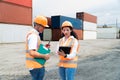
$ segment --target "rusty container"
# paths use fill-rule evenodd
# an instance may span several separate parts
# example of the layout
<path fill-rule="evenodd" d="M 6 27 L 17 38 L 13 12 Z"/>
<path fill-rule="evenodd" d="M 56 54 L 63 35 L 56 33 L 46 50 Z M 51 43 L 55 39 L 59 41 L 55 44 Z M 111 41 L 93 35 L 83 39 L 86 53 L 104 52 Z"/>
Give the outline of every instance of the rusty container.
<path fill-rule="evenodd" d="M 77 34 L 78 38 L 78 40 L 83 40 L 83 30 L 73 29 L 73 31 Z"/>
<path fill-rule="evenodd" d="M 0 4 L 0 22 L 4 23 L 13 24 L 28 25 L 32 25 L 32 8 L 27 7 L 14 4 L 9 3 L 7 2 L 1 1 Z"/>
<path fill-rule="evenodd" d="M 61 37 L 61 29 L 52 29 L 52 41 L 58 41 Z"/>
<path fill-rule="evenodd" d="M 76 14 L 76 18 L 81 19 L 84 21 L 92 22 L 93 23 L 97 23 L 97 17 L 93 15 L 83 12 L 77 12 Z"/>

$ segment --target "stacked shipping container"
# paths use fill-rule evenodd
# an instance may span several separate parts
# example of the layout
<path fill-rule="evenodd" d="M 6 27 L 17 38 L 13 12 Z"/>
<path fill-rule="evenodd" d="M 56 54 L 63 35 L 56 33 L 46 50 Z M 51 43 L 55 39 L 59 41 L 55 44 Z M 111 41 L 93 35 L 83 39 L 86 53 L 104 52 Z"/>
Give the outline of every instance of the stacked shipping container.
<path fill-rule="evenodd" d="M 80 40 L 84 39 L 82 40 L 87 39 L 96 39 L 97 35 L 96 36 L 97 31 L 96 33 L 97 23 L 97 17 L 89 14 L 88 13 L 80 12 L 76 14 L 77 19 L 69 17 L 59 15 L 57 16 L 52 16 L 51 19 L 52 25 L 51 23 L 52 27 L 52 40 L 54 41 L 55 40 L 59 40 L 61 34 L 60 27 L 65 20 L 66 20 L 70 21 L 73 25 L 73 29 L 76 33 L 78 35 L 78 39 Z"/>
<path fill-rule="evenodd" d="M 69 17 L 59 15 L 57 16 L 53 16 L 51 17 L 52 25 L 52 40 L 54 41 L 59 40 L 59 39 L 61 36 L 61 32 L 60 28 L 63 22 L 66 21 L 66 20 L 71 22 L 75 31 L 78 32 L 80 32 L 78 30 L 82 31 L 80 30 L 82 30 L 82 20 Z M 79 36 L 79 40 L 81 37 L 82 36 Z M 79 33 L 81 34 L 81 32 Z"/>
<path fill-rule="evenodd" d="M 19 1 L 13 0 L 17 2 L 12 3 L 14 2 L 11 2 L 11 0 L 2 0 L 0 3 L 0 22 L 5 23 L 9 24 L 7 23 L 13 24 L 28 25 L 32 25 L 32 8 L 31 7 L 33 5 L 29 4 L 30 5 L 32 5 L 30 6 L 25 5 L 27 6 L 23 5 L 25 6 L 22 5 L 18 5 L 21 3 L 22 4 L 21 2 L 22 0 Z M 27 3 L 28 3 L 28 2 L 24 0 L 24 4 Z M 31 0 L 28 1 L 31 2 Z"/>
<path fill-rule="evenodd" d="M 18 42 L 24 42 L 25 40 L 25 36 L 27 31 L 31 28 L 32 22 L 32 0 L 1 0 L 0 3 L 0 43 Z"/>
<path fill-rule="evenodd" d="M 76 18 L 81 19 L 82 19 L 83 23 L 83 39 L 82 37 L 83 40 L 88 39 L 96 39 L 97 35 L 95 34 L 97 34 L 96 30 L 97 26 L 97 17 L 87 13 L 83 12 L 79 12 L 77 13 L 76 14 Z M 79 35 L 79 34 L 78 33 L 78 35 Z"/>
<path fill-rule="evenodd" d="M 14 32 L 12 33 L 19 33 L 22 38 L 21 37 L 19 41 L 18 38 L 18 36 L 13 34 L 10 34 L 10 36 L 14 36 L 14 38 L 10 38 L 7 36 L 8 38 L 4 38 L 4 41 L 3 41 L 2 37 L 1 37 L 0 42 L 0 43 L 3 42 L 23 42 L 25 40 L 25 36 L 26 32 L 32 27 L 23 27 L 26 26 L 31 26 L 32 24 L 32 0 L 2 0 L 0 3 L 0 23 L 3 23 L 1 24 L 0 25 L 0 36 L 2 36 L 3 36 L 3 30 L 6 28 L 6 30 L 8 29 L 12 29 L 10 30 Z M 96 16 L 91 15 L 83 12 L 79 12 L 81 13 L 77 13 L 77 15 L 76 15 L 78 19 L 73 18 L 59 15 L 55 16 L 50 17 L 52 18 L 47 17 L 48 21 L 48 25 L 51 27 L 46 29 L 45 30 L 43 34 L 43 40 L 50 40 L 52 38 L 53 41 L 58 41 L 61 36 L 61 32 L 60 27 L 65 20 L 66 20 L 70 21 L 73 25 L 74 26 L 74 30 L 77 34 L 79 39 L 96 39 L 96 22 L 97 24 L 96 18 L 97 20 Z M 9 32 L 9 31 L 5 31 L 8 32 L 4 35 L 5 37 Z M 20 28 L 20 27 L 21 27 L 21 31 Z M 18 26 L 20 25 L 22 26 Z M 7 25 L 8 24 L 10 25 Z M 24 31 L 25 30 L 27 31 Z"/>

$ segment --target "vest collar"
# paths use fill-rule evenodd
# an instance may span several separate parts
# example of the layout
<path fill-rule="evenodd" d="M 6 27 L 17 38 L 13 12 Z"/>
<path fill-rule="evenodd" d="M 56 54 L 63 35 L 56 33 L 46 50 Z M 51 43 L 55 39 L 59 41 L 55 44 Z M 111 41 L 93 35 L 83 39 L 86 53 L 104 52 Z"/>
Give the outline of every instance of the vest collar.
<path fill-rule="evenodd" d="M 70 36 L 67 40 L 75 38 L 74 37 L 74 36 Z M 64 42 L 65 41 L 65 37 L 63 37 Z"/>
<path fill-rule="evenodd" d="M 35 29 L 34 28 L 30 31 L 36 33 L 38 36 L 39 34 L 39 32 Z"/>

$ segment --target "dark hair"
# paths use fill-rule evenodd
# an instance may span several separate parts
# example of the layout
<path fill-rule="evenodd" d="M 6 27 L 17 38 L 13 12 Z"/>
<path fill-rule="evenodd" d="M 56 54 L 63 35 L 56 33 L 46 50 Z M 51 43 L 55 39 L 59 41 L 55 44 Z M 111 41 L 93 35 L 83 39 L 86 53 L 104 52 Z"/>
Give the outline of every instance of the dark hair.
<path fill-rule="evenodd" d="M 78 37 L 76 33 L 74 32 L 72 27 L 68 26 L 65 27 L 69 27 L 71 31 L 70 35 L 76 37 L 74 38 L 78 39 Z M 61 37 L 61 38 L 65 36 L 62 32 Z M 61 29 L 63 29 L 62 27 Z"/>
<path fill-rule="evenodd" d="M 34 21 L 34 28 L 37 24 L 36 21 L 35 23 Z"/>

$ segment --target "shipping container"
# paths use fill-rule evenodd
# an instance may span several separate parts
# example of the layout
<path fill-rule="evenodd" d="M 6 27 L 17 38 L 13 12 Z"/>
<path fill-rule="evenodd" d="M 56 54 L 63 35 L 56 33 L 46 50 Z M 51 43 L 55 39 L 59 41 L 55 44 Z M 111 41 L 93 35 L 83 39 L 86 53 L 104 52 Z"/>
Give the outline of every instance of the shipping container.
<path fill-rule="evenodd" d="M 83 31 L 83 40 L 92 39 L 97 39 L 97 32 L 95 31 Z"/>
<path fill-rule="evenodd" d="M 3 0 L 1 1 L 12 3 L 14 4 L 23 6 L 28 7 L 32 7 L 32 0 Z"/>
<path fill-rule="evenodd" d="M 97 17 L 93 15 L 83 12 L 77 12 L 76 14 L 76 18 L 81 19 L 84 21 L 93 22 L 93 23 L 97 23 Z"/>
<path fill-rule="evenodd" d="M 83 30 L 94 31 L 98 30 L 97 29 L 97 24 L 95 23 L 84 21 L 83 22 Z"/>
<path fill-rule="evenodd" d="M 44 29 L 43 36 L 43 40 L 46 41 L 47 41 L 51 40 L 52 36 L 52 30 L 50 29 Z"/>
<path fill-rule="evenodd" d="M 52 41 L 58 41 L 61 37 L 61 29 L 52 29 Z"/>
<path fill-rule="evenodd" d="M 83 40 L 83 30 L 73 29 L 73 31 L 77 34 L 78 38 L 78 40 Z"/>
<path fill-rule="evenodd" d="M 115 33 L 97 33 L 97 39 L 116 39 L 117 38 L 117 34 Z"/>
<path fill-rule="evenodd" d="M 69 17 L 59 15 L 57 16 L 53 16 L 51 17 L 52 23 L 52 28 L 55 29 L 59 29 L 63 22 L 66 21 L 66 20 L 71 22 L 73 26 L 74 29 L 82 29 L 82 20 Z"/>
<path fill-rule="evenodd" d="M 50 29 L 52 25 L 51 24 L 51 18 L 49 17 L 47 17 L 49 27 Z"/>
<path fill-rule="evenodd" d="M 0 3 L 0 22 L 5 23 L 15 24 L 26 25 L 32 25 L 32 8 L 24 7 L 20 7 L 22 6 L 12 4 L 6 3 L 2 1 Z"/>
<path fill-rule="evenodd" d="M 27 32 L 32 29 L 32 26 L 19 25 L 11 24 L 5 24 L 1 23 L 0 26 L 0 43 L 6 43 L 19 42 L 25 42 Z"/>
<path fill-rule="evenodd" d="M 117 28 L 113 27 L 109 28 L 97 28 L 97 38 L 100 39 L 116 39 L 117 37 Z"/>

